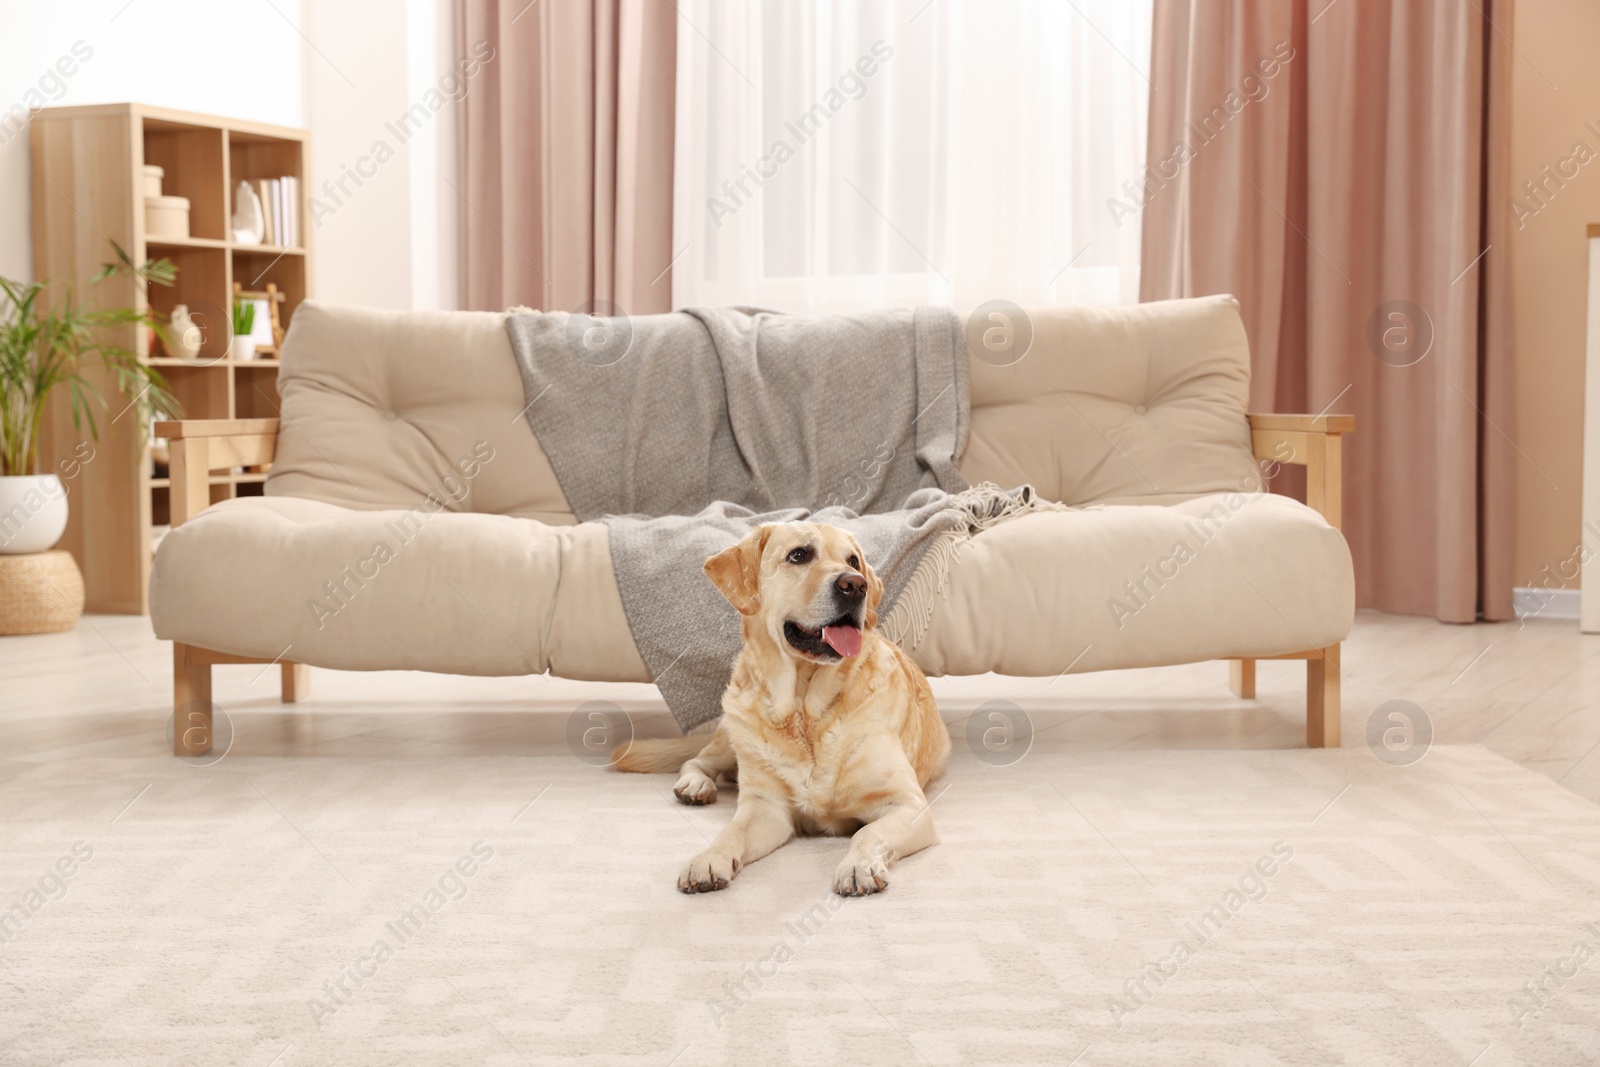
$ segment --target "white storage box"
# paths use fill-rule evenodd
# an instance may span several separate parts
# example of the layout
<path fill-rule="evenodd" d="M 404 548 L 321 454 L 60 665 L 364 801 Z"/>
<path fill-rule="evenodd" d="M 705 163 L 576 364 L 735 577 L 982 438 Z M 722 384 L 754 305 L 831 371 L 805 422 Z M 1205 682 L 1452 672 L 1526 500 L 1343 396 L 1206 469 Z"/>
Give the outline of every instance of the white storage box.
<path fill-rule="evenodd" d="M 190 234 L 189 227 L 190 202 L 188 198 L 176 196 L 150 196 L 145 199 L 145 226 L 147 238 L 188 238 Z"/>

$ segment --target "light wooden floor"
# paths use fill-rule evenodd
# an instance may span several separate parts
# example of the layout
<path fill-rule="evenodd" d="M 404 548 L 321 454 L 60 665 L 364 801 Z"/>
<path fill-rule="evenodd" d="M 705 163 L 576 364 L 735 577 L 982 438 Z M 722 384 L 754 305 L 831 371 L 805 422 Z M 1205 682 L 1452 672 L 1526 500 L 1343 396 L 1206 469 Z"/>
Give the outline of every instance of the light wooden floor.
<path fill-rule="evenodd" d="M 1575 623 L 1535 620 L 1519 625 L 1446 626 L 1430 620 L 1362 613 L 1344 653 L 1343 745 L 1365 746 L 1368 719 L 1381 704 L 1395 699 L 1413 701 L 1431 718 L 1435 744 L 1479 743 L 1600 802 L 1600 637 L 1579 635 Z M 400 672 L 360 673 L 314 670 L 310 701 L 288 707 L 279 703 L 277 669 L 215 667 L 215 698 L 233 728 L 230 755 L 284 757 L 567 752 L 567 731 L 575 710 L 586 701 L 610 701 L 629 713 L 641 737 L 676 733 L 652 686 L 571 682 L 547 677 L 473 678 Z M 1055 749 L 1297 747 L 1303 744 L 1303 664 L 1262 662 L 1256 701 L 1237 700 L 1227 691 L 1227 664 L 1217 663 L 1039 679 L 988 677 L 934 679 L 934 688 L 958 746 L 964 743 L 964 720 L 985 700 L 1010 700 L 1028 712 L 1037 744 Z M 166 750 L 171 693 L 171 645 L 155 640 L 146 617 L 87 616 L 68 634 L 0 638 L 0 781 L 34 763 L 72 756 L 146 755 Z"/>

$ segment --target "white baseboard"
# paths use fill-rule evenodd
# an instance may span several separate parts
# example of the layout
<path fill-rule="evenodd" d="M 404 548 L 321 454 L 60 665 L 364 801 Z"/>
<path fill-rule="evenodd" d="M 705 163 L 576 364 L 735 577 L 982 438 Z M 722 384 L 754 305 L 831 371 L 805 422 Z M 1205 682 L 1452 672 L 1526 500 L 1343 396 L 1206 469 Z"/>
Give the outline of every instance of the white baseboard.
<path fill-rule="evenodd" d="M 1580 590 L 1564 588 L 1558 589 L 1547 589 L 1536 587 L 1515 587 L 1513 606 L 1517 618 L 1540 618 L 1575 621 L 1580 618 Z"/>

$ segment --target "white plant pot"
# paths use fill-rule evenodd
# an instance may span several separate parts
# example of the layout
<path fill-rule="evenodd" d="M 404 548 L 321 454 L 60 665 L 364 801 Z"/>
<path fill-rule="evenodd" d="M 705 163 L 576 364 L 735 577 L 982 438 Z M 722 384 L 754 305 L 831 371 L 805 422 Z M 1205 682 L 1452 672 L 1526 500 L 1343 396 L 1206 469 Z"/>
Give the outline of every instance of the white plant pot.
<path fill-rule="evenodd" d="M 257 358 L 255 337 L 249 335 L 241 336 L 236 335 L 231 339 L 229 354 L 234 361 L 242 361 L 253 360 Z"/>
<path fill-rule="evenodd" d="M 63 534 L 68 521 L 68 505 L 66 489 L 56 474 L 0 476 L 0 554 L 22 554 L 42 552 L 52 548 Z"/>

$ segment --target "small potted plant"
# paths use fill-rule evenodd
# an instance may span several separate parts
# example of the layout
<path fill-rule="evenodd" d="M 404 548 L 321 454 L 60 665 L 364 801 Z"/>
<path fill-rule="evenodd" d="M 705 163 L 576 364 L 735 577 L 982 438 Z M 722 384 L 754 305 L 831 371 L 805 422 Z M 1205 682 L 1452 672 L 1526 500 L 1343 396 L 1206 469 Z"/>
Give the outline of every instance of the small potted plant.
<path fill-rule="evenodd" d="M 254 360 L 257 356 L 254 337 L 252 335 L 256 314 L 256 304 L 252 301 L 236 297 L 232 306 L 231 318 L 232 334 L 230 345 L 230 357 L 236 361 Z"/>
<path fill-rule="evenodd" d="M 85 309 L 69 284 L 47 305 L 48 280 L 27 284 L 0 277 L 0 554 L 42 552 L 53 546 L 67 526 L 66 490 L 56 472 L 39 472 L 40 434 L 47 403 L 57 388 L 66 388 L 74 427 L 99 439 L 94 407 L 107 410 L 109 405 L 88 376 L 95 365 L 110 373 L 120 393 L 135 399 L 129 405 L 143 408 L 135 424 L 142 428 L 151 414 L 181 418 L 181 408 L 161 375 L 116 341 L 126 327 L 159 329 L 149 311 L 130 308 Z M 118 262 L 105 264 L 92 280 L 93 284 L 115 275 L 131 275 L 146 281 L 170 286 L 176 277 L 176 267 L 165 258 L 137 265 L 113 242 Z"/>

